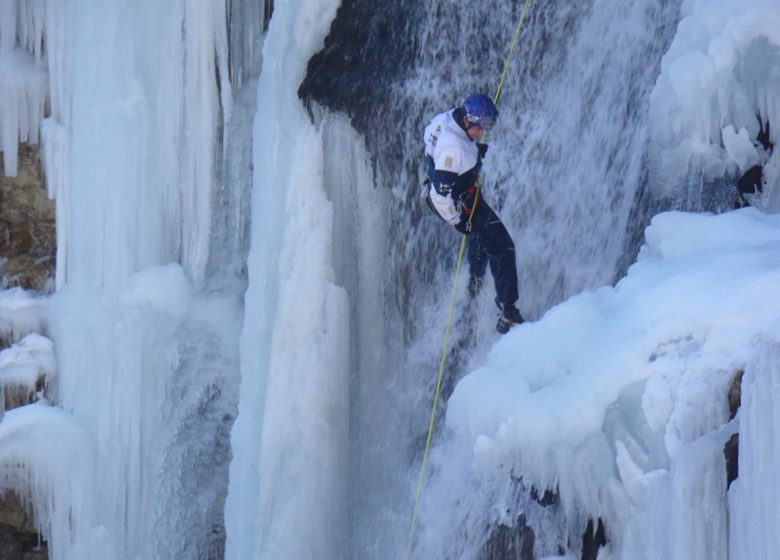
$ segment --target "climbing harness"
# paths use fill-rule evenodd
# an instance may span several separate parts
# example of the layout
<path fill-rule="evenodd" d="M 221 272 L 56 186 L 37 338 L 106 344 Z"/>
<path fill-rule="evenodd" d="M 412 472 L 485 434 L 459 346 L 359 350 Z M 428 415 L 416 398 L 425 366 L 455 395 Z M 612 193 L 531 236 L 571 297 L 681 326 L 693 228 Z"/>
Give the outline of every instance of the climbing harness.
<path fill-rule="evenodd" d="M 407 560 L 411 558 L 420 501 L 424 480 L 426 463 L 427 463 L 441 388 L 448 347 L 449 336 L 451 329 L 457 289 L 457 282 L 465 248 L 467 235 L 463 234 L 462 238 L 456 268 L 441 356 L 434 397 L 423 456 L 420 471 L 407 546 Z M 527 11 L 529 0 L 525 0 L 524 4 L 502 72 L 498 86 L 493 98 L 494 104 L 498 104 L 510 62 L 512 58 Z M 478 202 L 481 183 L 481 172 L 476 184 L 476 192 L 471 210 L 469 214 L 467 230 L 468 230 Z M 483 131 L 483 140 L 487 132 Z"/>

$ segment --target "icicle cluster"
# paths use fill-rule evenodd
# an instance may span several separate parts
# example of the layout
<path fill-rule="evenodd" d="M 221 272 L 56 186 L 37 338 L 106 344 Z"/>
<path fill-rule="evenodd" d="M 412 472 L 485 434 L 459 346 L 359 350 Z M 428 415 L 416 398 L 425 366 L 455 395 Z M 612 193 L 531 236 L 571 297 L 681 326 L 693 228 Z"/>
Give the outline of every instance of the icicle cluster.
<path fill-rule="evenodd" d="M 675 38 L 663 59 L 661 72 L 650 100 L 652 154 L 657 175 L 655 186 L 667 189 L 676 188 L 688 171 L 699 172 L 704 180 L 714 180 L 725 176 L 745 173 L 752 165 L 762 164 L 769 188 L 780 183 L 780 152 L 768 150 L 758 139 L 759 133 L 768 134 L 770 143 L 776 143 L 780 122 L 780 11 L 777 0 L 757 0 L 749 2 L 722 0 L 713 1 L 689 0 L 683 4 L 681 18 Z"/>
<path fill-rule="evenodd" d="M 107 3 L 101 0 L 0 0 L 0 121 L 7 174 L 14 172 L 18 140 L 38 141 L 40 131 L 47 187 L 57 203 L 57 293 L 47 305 L 48 327 L 57 346 L 58 376 L 51 407 L 39 403 L 8 412 L 0 426 L 0 487 L 14 487 L 29 499 L 55 559 L 175 558 L 196 557 L 219 523 L 219 480 L 214 482 L 213 455 L 204 460 L 225 424 L 223 376 L 227 377 L 237 321 L 231 304 L 211 301 L 200 314 L 189 297 L 192 284 L 202 284 L 212 243 L 213 204 L 221 161 L 223 126 L 231 117 L 232 94 L 228 68 L 227 2 L 128 0 Z M 42 314 L 24 293 L 0 293 L 0 333 L 13 342 L 43 326 Z M 33 335 L 25 345 L 9 348 L 3 357 L 14 364 L 0 373 L 16 376 L 53 369 L 49 343 Z M 221 419 L 187 440 L 193 415 L 200 413 Z M 178 346 L 199 336 L 204 339 L 179 362 Z M 183 333 L 186 313 L 198 315 Z M 247 37 L 258 32 L 247 22 Z M 205 356 L 193 357 L 201 347 Z"/>
<path fill-rule="evenodd" d="M 47 103 L 48 80 L 43 37 L 46 10 L 44 0 L 3 0 L 0 4 L 0 149 L 3 153 L 5 175 L 15 176 L 17 172 L 19 142 L 37 143 L 39 139 L 39 126 L 45 112 Z"/>

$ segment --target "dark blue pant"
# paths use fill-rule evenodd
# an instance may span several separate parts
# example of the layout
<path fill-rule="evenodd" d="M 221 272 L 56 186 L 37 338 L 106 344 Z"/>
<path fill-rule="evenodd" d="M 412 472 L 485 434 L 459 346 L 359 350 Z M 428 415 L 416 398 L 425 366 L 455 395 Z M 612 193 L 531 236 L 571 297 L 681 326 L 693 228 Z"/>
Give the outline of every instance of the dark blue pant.
<path fill-rule="evenodd" d="M 507 230 L 497 215 L 482 197 L 481 193 L 472 218 L 472 228 L 469 236 L 467 254 L 469 263 L 470 275 L 480 277 L 484 276 L 488 263 L 495 282 L 496 302 L 500 305 L 514 303 L 518 298 L 518 285 L 514 244 Z M 474 194 L 463 194 L 463 199 L 465 207 L 471 210 L 474 204 Z"/>

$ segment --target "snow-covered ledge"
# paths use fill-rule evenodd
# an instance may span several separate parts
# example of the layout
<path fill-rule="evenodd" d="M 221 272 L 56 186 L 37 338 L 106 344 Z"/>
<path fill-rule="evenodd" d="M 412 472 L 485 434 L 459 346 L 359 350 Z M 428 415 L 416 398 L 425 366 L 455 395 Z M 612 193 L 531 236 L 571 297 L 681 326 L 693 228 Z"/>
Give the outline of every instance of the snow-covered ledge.
<path fill-rule="evenodd" d="M 0 352 L 0 415 L 9 409 L 25 405 L 35 400 L 34 394 L 43 387 L 56 371 L 56 361 L 53 344 L 51 340 L 39 334 L 33 333 L 28 335 L 18 343 Z"/>
<path fill-rule="evenodd" d="M 45 320 L 46 298 L 35 295 L 20 288 L 15 288 L 8 290 L 0 291 L 0 348 L 7 346 L 33 332 L 43 332 L 45 327 Z"/>

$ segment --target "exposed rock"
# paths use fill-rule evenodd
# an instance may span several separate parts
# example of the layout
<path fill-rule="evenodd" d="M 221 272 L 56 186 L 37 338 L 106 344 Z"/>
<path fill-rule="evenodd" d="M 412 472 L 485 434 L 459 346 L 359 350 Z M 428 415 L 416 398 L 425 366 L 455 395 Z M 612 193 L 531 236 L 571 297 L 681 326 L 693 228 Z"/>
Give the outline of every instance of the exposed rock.
<path fill-rule="evenodd" d="M 8 222 L 0 222 L 0 254 L 7 258 L 13 258 L 28 253 L 32 247 L 32 236 L 28 229 L 19 227 L 13 228 Z"/>
<path fill-rule="evenodd" d="M 48 555 L 46 546 L 38 546 L 24 553 L 23 560 L 48 560 Z"/>
<path fill-rule="evenodd" d="M 22 560 L 23 556 L 22 543 L 18 531 L 9 526 L 0 524 L 0 558 L 11 560 Z"/>
<path fill-rule="evenodd" d="M 53 201 L 48 198 L 44 184 L 37 145 L 22 144 L 19 150 L 19 167 L 17 177 L 6 177 L 0 164 L 0 288 L 21 287 L 26 289 L 47 292 L 51 291 L 55 264 L 56 236 Z"/>
<path fill-rule="evenodd" d="M 397 0 L 387 3 L 378 11 L 373 0 L 342 0 L 322 49 L 309 60 L 306 75 L 298 91 L 299 97 L 308 105 L 314 101 L 335 111 L 343 111 L 349 115 L 356 130 L 365 136 L 370 152 L 382 146 L 386 133 L 381 123 L 394 122 L 401 108 L 390 105 L 387 93 L 412 74 L 419 51 L 419 27 L 425 19 L 423 3 L 413 0 Z"/>
<path fill-rule="evenodd" d="M 494 528 L 478 560 L 535 560 L 534 553 L 535 533 L 526 523 L 525 516 L 520 515 L 514 527 L 508 527 L 504 525 L 499 525 Z"/>
<path fill-rule="evenodd" d="M 542 495 L 540 496 L 536 488 L 532 487 L 530 493 L 532 499 L 542 506 L 545 507 L 554 505 L 558 503 L 558 490 L 545 489 Z"/>
<path fill-rule="evenodd" d="M 759 144 L 769 153 L 773 152 L 774 145 L 771 141 L 770 134 L 770 125 L 769 121 L 764 122 L 759 115 L 757 116 L 760 126 L 760 130 L 758 134 L 756 139 Z"/>
<path fill-rule="evenodd" d="M 46 560 L 48 556 L 47 550 L 37 531 L 30 507 L 26 507 L 19 495 L 11 489 L 0 490 L 0 560 Z M 46 360 L 31 356 L 28 360 L 37 362 L 45 371 L 38 370 L 37 381 L 34 371 L 29 379 L 25 380 L 24 375 L 5 378 L 0 387 L 0 421 L 5 411 L 30 404 L 38 399 L 37 393 L 45 390 L 46 379 L 45 375 L 46 367 Z M 32 355 L 41 354 L 41 341 L 51 342 L 39 336 L 28 335 L 18 346 L 24 346 Z M 30 365 L 23 360 L 16 360 L 10 366 L 24 369 Z M 5 369 L 0 366 L 0 372 Z M 44 343 L 43 350 L 47 349 Z"/>
<path fill-rule="evenodd" d="M 744 370 L 738 370 L 733 379 L 728 394 L 730 416 L 730 420 L 734 418 L 741 404 L 741 384 L 744 374 Z"/>
<path fill-rule="evenodd" d="M 742 177 L 738 180 L 737 185 L 738 189 L 741 194 L 754 194 L 763 192 L 763 166 L 759 165 L 754 165 L 744 173 Z"/>
<path fill-rule="evenodd" d="M 42 171 L 39 162 L 39 152 L 38 145 L 23 143 L 19 145 L 18 156 L 18 164 L 17 175 L 13 177 L 7 177 L 5 172 L 4 160 L 0 152 L 0 177 L 2 177 L 1 185 L 24 186 L 38 185 L 42 183 Z"/>
<path fill-rule="evenodd" d="M 25 385 L 3 385 L 2 389 L 0 406 L 2 406 L 2 412 L 30 404 L 38 400 L 36 394 L 37 391 L 43 391 L 45 388 L 45 378 L 40 376 L 35 390 L 31 390 L 31 388 Z M 2 518 L 2 512 L 0 509 L 0 518 Z M 0 501 L 0 506 L 3 504 Z"/>
<path fill-rule="evenodd" d="M 40 537 L 35 528 L 33 520 L 17 494 L 11 491 L 7 491 L 0 496 L 0 559 L 7 560 L 48 560 L 48 555 L 45 543 L 40 542 Z"/>
<path fill-rule="evenodd" d="M 535 530 L 528 525 L 525 515 L 519 515 L 515 524 L 511 527 L 501 524 L 492 528 L 491 533 L 479 556 L 479 560 L 537 560 L 534 555 L 535 537 Z M 581 547 L 581 560 L 597 560 L 599 550 L 607 544 L 606 531 L 601 518 L 596 521 L 589 519 L 582 536 Z M 566 552 L 563 547 L 559 545 L 558 554 L 563 556 Z"/>
<path fill-rule="evenodd" d="M 723 450 L 727 474 L 727 489 L 738 476 L 738 459 L 739 437 L 739 433 L 734 433 L 725 445 Z M 728 394 L 730 420 L 735 417 L 741 404 L 741 384 L 745 370 L 738 370 L 733 379 Z"/>
<path fill-rule="evenodd" d="M 754 165 L 743 174 L 738 180 L 737 184 L 738 198 L 733 206 L 736 209 L 752 205 L 745 195 L 752 195 L 763 192 L 764 180 L 763 165 Z M 774 146 L 770 137 L 770 125 L 769 121 L 764 121 L 760 115 L 756 115 L 760 128 L 754 143 L 756 147 L 761 147 L 768 155 L 772 154 Z"/>
<path fill-rule="evenodd" d="M 738 457 L 739 435 L 738 433 L 733 433 L 729 440 L 724 446 L 724 456 L 726 464 L 727 478 L 727 490 L 731 484 L 738 476 Z"/>
<path fill-rule="evenodd" d="M 607 541 L 604 526 L 601 519 L 598 520 L 594 531 L 594 521 L 590 519 L 583 535 L 581 560 L 596 560 L 598 555 L 598 550 L 602 547 L 606 545 Z"/>
<path fill-rule="evenodd" d="M 0 265 L 0 288 L 6 289 L 16 287 L 20 287 L 24 289 L 46 292 L 52 292 L 51 282 L 53 278 L 54 263 L 52 258 L 46 257 L 36 259 L 28 255 L 23 255 L 3 261 Z"/>
<path fill-rule="evenodd" d="M 32 520 L 25 509 L 18 495 L 12 491 L 8 491 L 0 495 L 0 525 L 10 526 L 20 531 L 34 531 Z"/>

